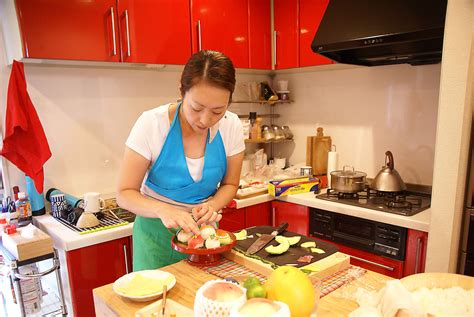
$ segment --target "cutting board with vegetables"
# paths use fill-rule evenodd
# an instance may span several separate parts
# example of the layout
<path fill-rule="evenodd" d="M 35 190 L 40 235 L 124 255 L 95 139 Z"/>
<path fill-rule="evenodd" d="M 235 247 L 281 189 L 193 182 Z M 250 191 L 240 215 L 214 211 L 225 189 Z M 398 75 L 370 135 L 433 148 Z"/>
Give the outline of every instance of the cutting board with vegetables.
<path fill-rule="evenodd" d="M 278 255 L 269 253 L 263 249 L 252 255 L 244 253 L 252 243 L 258 239 L 257 234 L 271 233 L 275 228 L 268 226 L 258 226 L 246 229 L 249 238 L 237 241 L 237 245 L 229 252 L 223 254 L 226 258 L 235 262 L 243 265 L 267 276 L 276 268 L 283 265 L 291 265 L 310 272 L 311 274 L 321 278 L 331 275 L 341 270 L 348 268 L 350 264 L 350 257 L 338 251 L 337 247 L 320 240 L 316 240 L 287 231 L 281 234 L 286 237 L 301 237 L 299 241 L 294 245 L 289 247 L 287 251 Z M 278 246 L 279 244 L 275 239 L 266 246 Z M 301 247 L 302 243 L 304 246 L 309 242 L 314 242 L 316 246 L 306 247 Z M 311 248 L 317 249 L 319 250 L 311 250 Z"/>

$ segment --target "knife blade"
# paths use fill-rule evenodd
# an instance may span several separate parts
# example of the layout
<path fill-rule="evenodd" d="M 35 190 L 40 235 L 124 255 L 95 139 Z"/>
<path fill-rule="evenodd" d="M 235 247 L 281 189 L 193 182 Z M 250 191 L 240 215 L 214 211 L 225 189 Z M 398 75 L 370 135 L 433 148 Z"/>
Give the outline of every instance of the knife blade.
<path fill-rule="evenodd" d="M 265 234 L 261 235 L 247 250 L 247 253 L 251 255 L 254 254 L 260 250 L 271 241 L 279 234 L 280 234 L 285 231 L 288 227 L 288 222 L 287 224 L 286 222 L 282 224 L 275 230 L 270 234 Z"/>

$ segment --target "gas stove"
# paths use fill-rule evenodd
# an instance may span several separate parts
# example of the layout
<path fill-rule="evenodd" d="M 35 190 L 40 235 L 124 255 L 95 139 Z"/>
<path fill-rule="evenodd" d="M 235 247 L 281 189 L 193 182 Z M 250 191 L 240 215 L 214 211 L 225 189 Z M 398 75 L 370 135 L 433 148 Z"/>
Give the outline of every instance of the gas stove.
<path fill-rule="evenodd" d="M 391 192 L 382 192 L 366 188 L 364 191 L 356 193 L 344 193 L 329 189 L 322 193 L 316 194 L 316 198 L 354 206 L 367 208 L 384 212 L 394 213 L 399 215 L 410 216 L 414 215 L 430 207 L 431 195 L 429 194 L 411 191 Z"/>

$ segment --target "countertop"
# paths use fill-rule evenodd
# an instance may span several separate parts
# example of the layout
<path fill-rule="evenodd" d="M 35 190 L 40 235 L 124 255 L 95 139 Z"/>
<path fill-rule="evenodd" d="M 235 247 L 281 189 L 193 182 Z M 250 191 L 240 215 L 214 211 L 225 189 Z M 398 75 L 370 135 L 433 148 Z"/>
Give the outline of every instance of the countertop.
<path fill-rule="evenodd" d="M 162 270 L 172 273 L 176 277 L 177 281 L 176 285 L 168 292 L 168 297 L 190 308 L 193 308 L 195 294 L 198 288 L 202 286 L 206 281 L 218 278 L 190 265 L 186 261 L 182 261 L 175 264 L 162 268 Z M 97 316 L 135 316 L 136 311 L 154 302 L 153 301 L 142 303 L 128 301 L 123 299 L 114 293 L 112 288 L 112 284 L 108 284 L 93 290 L 94 303 Z M 358 307 L 357 303 L 351 300 L 341 298 L 341 288 L 323 297 L 318 304 L 317 317 L 332 316 L 346 316 L 352 311 Z M 352 283 L 363 283 L 367 282 L 373 285 L 375 281 L 380 281 L 379 285 L 383 286 L 383 281 L 390 280 L 391 278 L 368 270 L 364 275 Z"/>
<path fill-rule="evenodd" d="M 327 201 L 315 198 L 314 192 L 309 192 L 290 196 L 278 197 L 277 200 L 303 205 L 311 207 L 371 220 L 426 232 L 428 232 L 429 228 L 431 212 L 429 208 L 413 216 L 408 217 L 384 212 Z M 132 235 L 133 224 L 128 224 L 123 226 L 92 233 L 82 235 L 68 228 L 48 214 L 34 218 L 35 224 L 53 238 L 55 248 L 68 251 L 121 238 Z M 249 206 L 274 200 L 276 198 L 266 194 L 245 199 L 235 200 L 236 204 L 236 208 L 243 208 Z"/>

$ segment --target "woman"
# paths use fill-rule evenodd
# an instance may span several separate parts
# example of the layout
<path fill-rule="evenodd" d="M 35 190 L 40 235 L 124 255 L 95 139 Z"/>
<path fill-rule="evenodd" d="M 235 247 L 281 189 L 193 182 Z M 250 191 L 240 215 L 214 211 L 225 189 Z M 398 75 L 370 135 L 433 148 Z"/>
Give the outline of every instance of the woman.
<path fill-rule="evenodd" d="M 126 142 L 126 147 L 119 178 L 117 199 L 120 206 L 137 214 L 134 224 L 133 235 L 133 260 L 134 270 L 154 269 L 174 263 L 187 256 L 172 250 L 170 243 L 172 236 L 171 228 L 181 228 L 187 232 L 199 233 L 199 226 L 204 223 L 218 222 L 222 217 L 220 212 L 234 196 L 237 190 L 243 158 L 244 145 L 242 127 L 237 115 L 227 111 L 235 85 L 235 70 L 230 59 L 221 53 L 213 51 L 202 51 L 193 55 L 185 66 L 181 78 L 181 88 L 182 102 L 164 105 L 143 113 L 135 124 Z"/>

